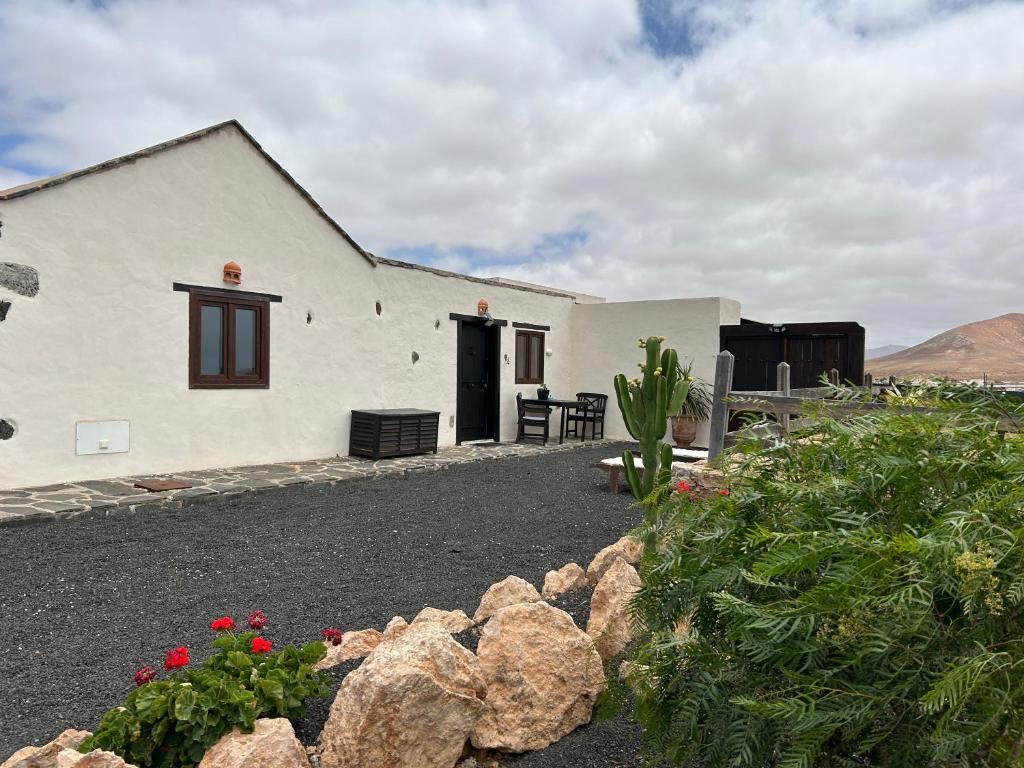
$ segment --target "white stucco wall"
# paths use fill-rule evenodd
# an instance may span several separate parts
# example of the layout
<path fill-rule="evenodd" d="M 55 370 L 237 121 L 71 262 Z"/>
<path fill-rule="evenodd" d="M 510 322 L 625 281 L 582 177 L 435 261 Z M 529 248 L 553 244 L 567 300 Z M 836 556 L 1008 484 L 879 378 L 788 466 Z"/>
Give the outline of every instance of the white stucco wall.
<path fill-rule="evenodd" d="M 666 338 L 665 345 L 676 349 L 682 364 L 693 362 L 693 375 L 711 384 L 714 376 L 715 358 L 719 351 L 719 325 L 740 322 L 739 302 L 721 298 L 700 298 L 577 305 L 573 313 L 573 390 L 609 393 L 609 402 L 606 417 L 606 437 L 629 438 L 615 399 L 613 377 L 620 372 L 632 379 L 640 374 L 636 364 L 644 360 L 644 353 L 637 345 L 638 337 L 661 336 Z M 706 423 L 699 428 L 695 444 L 706 446 L 708 428 Z"/>
<path fill-rule="evenodd" d="M 0 378 L 4 383 L 2 411 L 17 422 L 17 436 L 0 444 L 0 487 L 236 464 L 242 456 L 254 462 L 329 455 L 340 449 L 337 394 L 341 387 L 357 396 L 369 390 L 368 377 L 353 375 L 350 359 L 361 355 L 367 341 L 351 331 L 373 313 L 365 303 L 374 268 L 336 233 L 237 132 L 228 129 L 145 159 L 0 204 L 4 226 L 0 260 L 30 265 L 39 270 L 41 289 L 36 298 L 10 297 L 13 308 L 0 329 Z M 174 282 L 222 287 L 221 269 L 228 259 L 243 265 L 243 289 L 283 295 L 283 304 L 270 304 L 270 390 L 189 390 L 188 385 L 188 294 L 171 290 Z M 131 423 L 131 450 L 123 454 L 75 456 L 75 421 L 127 418 Z M 306 310 L 313 310 L 315 323 L 306 326 Z"/>
<path fill-rule="evenodd" d="M 455 443 L 457 323 L 449 318 L 450 313 L 475 315 L 478 299 L 487 298 L 493 318 L 507 321 L 507 326 L 501 327 L 500 439 L 512 441 L 516 434 L 515 394 L 520 391 L 531 398 L 536 396 L 537 385 L 515 385 L 515 322 L 549 326 L 551 330 L 545 332 L 545 345 L 552 354 L 545 358 L 545 381 L 556 395 L 570 392 L 571 315 L 575 305 L 570 298 L 474 282 L 417 269 L 398 267 L 382 263 L 376 270 L 378 292 L 381 297 L 382 313 L 377 324 L 383 338 L 380 358 L 384 363 L 380 384 L 380 407 L 402 405 L 440 411 L 439 440 L 443 445 Z M 411 364 L 412 351 L 418 352 L 419 362 Z"/>
<path fill-rule="evenodd" d="M 121 166 L 1 203 L 0 261 L 29 265 L 40 271 L 41 292 L 30 299 L 0 287 L 0 297 L 13 303 L 0 329 L 0 416 L 17 425 L 15 438 L 0 441 L 0 488 L 346 455 L 352 409 L 413 406 L 440 411 L 440 444 L 455 442 L 457 325 L 448 314 L 475 314 L 478 298 L 488 299 L 492 316 L 509 322 L 501 331 L 501 440 L 514 440 L 516 389 L 532 395 L 537 387 L 514 383 L 514 321 L 546 326 L 545 379 L 556 397 L 570 397 L 580 389 L 612 393 L 613 373 L 635 370 L 637 336 L 659 333 L 696 361 L 698 375 L 710 376 L 718 343 L 718 323 L 740 321 L 737 303 L 718 299 L 578 305 L 571 298 L 381 263 L 375 268 L 326 222 L 241 134 L 229 126 L 205 137 Z M 284 301 L 270 304 L 270 389 L 190 390 L 188 384 L 188 293 L 172 290 L 173 282 L 223 288 L 222 266 L 231 259 L 243 266 L 243 290 L 281 295 Z M 79 456 L 74 452 L 76 421 L 128 419 L 131 449 L 126 453 Z M 625 435 L 613 401 L 609 405 L 609 436 Z"/>
<path fill-rule="evenodd" d="M 448 313 L 473 314 L 479 297 L 489 298 L 494 317 L 550 325 L 548 374 L 556 389 L 567 382 L 571 299 L 465 281 L 417 270 L 372 265 L 327 224 L 240 134 L 229 128 L 162 153 L 1 204 L 0 260 L 34 266 L 40 273 L 41 291 L 31 299 L 0 288 L 0 298 L 13 302 L 7 320 L 0 325 L 0 415 L 17 425 L 15 438 L 0 442 L 0 488 L 83 479 L 315 458 L 347 453 L 351 409 L 406 406 L 439 409 L 441 444 L 454 443 L 456 328 Z M 266 390 L 190 390 L 188 386 L 188 294 L 171 290 L 174 282 L 222 288 L 222 266 L 231 259 L 243 265 L 243 289 L 281 295 L 284 301 L 270 304 L 270 388 Z M 76 421 L 129 419 L 131 451 L 78 457 L 75 453 Z M 501 438 L 514 438 L 514 367 L 503 365 Z M 514 346 L 511 325 L 502 332 L 502 350 L 512 361 Z"/>

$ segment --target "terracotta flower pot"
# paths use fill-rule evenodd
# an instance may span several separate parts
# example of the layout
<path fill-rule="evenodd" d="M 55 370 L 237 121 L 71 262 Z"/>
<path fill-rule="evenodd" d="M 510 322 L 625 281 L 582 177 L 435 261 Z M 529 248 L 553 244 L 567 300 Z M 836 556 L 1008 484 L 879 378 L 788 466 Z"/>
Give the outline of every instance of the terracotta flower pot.
<path fill-rule="evenodd" d="M 690 416 L 672 416 L 671 419 L 673 439 L 677 446 L 681 448 L 689 447 L 695 441 L 698 420 Z"/>

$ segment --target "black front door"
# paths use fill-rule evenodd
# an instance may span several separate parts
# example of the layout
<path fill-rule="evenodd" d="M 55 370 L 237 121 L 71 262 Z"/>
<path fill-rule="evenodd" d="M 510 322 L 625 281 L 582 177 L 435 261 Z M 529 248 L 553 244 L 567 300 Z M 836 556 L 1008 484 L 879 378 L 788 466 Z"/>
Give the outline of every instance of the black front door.
<path fill-rule="evenodd" d="M 456 438 L 457 442 L 487 439 L 498 440 L 498 406 L 499 388 L 498 365 L 500 329 L 496 326 L 486 326 L 481 322 L 459 320 L 457 368 L 457 405 Z"/>

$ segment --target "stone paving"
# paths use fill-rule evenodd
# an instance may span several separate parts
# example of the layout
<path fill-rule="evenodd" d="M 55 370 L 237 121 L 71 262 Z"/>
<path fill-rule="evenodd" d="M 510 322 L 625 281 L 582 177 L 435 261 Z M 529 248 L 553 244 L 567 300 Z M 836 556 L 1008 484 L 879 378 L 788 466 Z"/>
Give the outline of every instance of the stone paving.
<path fill-rule="evenodd" d="M 185 505 L 204 498 L 209 499 L 250 492 L 258 492 L 295 485 L 328 484 L 364 478 L 443 469 L 457 464 L 569 450 L 584 446 L 592 446 L 593 442 L 568 441 L 564 444 L 508 443 L 475 443 L 440 448 L 437 453 L 373 461 L 356 457 L 336 457 L 319 460 L 194 471 L 160 475 L 141 475 L 105 480 L 84 481 L 0 491 L 0 526 L 26 522 L 64 519 L 82 516 L 103 516 L 120 508 L 134 511 L 138 505 L 153 504 Z M 173 491 L 149 492 L 135 486 L 136 482 L 155 478 L 179 480 L 193 487 Z"/>

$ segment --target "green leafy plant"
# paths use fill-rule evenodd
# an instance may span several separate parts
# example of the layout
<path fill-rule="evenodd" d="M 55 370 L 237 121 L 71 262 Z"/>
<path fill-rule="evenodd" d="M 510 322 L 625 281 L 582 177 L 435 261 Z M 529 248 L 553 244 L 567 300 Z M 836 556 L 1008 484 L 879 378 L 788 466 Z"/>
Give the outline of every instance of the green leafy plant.
<path fill-rule="evenodd" d="M 708 384 L 692 375 L 692 362 L 684 366 L 679 365 L 678 379 L 684 386 L 684 395 L 681 403 L 674 415 L 688 417 L 698 421 L 703 421 L 710 418 L 713 402 L 712 391 Z"/>
<path fill-rule="evenodd" d="M 318 641 L 299 648 L 290 646 L 271 654 L 271 643 L 252 630 L 235 635 L 233 619 L 222 617 L 210 625 L 218 634 L 213 643 L 217 651 L 197 669 L 183 669 L 189 663 L 188 650 L 182 646 L 167 652 L 164 668 L 172 674 L 158 681 L 153 667 L 144 667 L 135 674 L 136 689 L 128 695 L 123 705 L 106 712 L 97 731 L 80 746 L 81 753 L 96 749 L 111 751 L 140 768 L 187 768 L 198 764 L 209 747 L 235 727 L 251 733 L 257 718 L 269 716 L 293 719 L 301 715 L 306 697 L 328 695 L 331 677 L 312 668 L 326 653 L 325 645 Z M 259 610 L 250 615 L 249 624 L 255 630 L 263 629 L 267 617 Z M 335 630 L 324 631 L 331 642 L 340 642 L 340 634 Z"/>
<path fill-rule="evenodd" d="M 1012 768 L 1024 762 L 1024 438 L 998 434 L 997 425 L 1024 424 L 1023 407 L 988 392 L 951 385 L 902 392 L 889 407 L 837 422 L 818 412 L 817 434 L 739 446 L 732 465 L 724 461 L 728 492 L 700 497 L 683 489 L 666 499 L 643 533 L 647 545 L 640 569 L 644 585 L 632 602 L 633 618 L 650 630 L 634 657 L 637 711 L 654 751 L 678 766 L 794 768 L 870 766 L 874 768 Z M 909 411 L 907 404 L 929 407 L 928 411 Z"/>
<path fill-rule="evenodd" d="M 613 379 L 618 405 L 629 433 L 639 442 L 643 465 L 643 475 L 638 472 L 632 451 L 627 450 L 622 454 L 627 482 L 635 498 L 646 503 L 652 510 L 664 495 L 659 489 L 667 485 L 671 475 L 672 447 L 662 441 L 666 431 L 668 416 L 680 410 L 690 384 L 680 377 L 681 372 L 676 351 L 671 348 L 660 350 L 664 337 L 653 337 L 638 340 L 638 346 L 646 351 L 646 362 L 637 363 L 643 377 L 628 381 L 623 373 Z"/>

